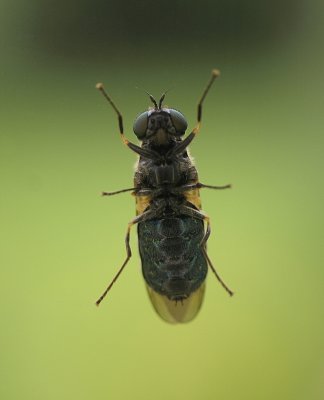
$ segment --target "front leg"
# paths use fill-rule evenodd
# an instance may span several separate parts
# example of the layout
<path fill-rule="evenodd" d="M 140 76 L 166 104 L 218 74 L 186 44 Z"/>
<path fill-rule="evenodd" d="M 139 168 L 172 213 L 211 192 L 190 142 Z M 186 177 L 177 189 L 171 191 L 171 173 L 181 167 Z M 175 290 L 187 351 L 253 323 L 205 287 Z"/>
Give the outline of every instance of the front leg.
<path fill-rule="evenodd" d="M 96 87 L 103 95 L 110 104 L 116 113 L 118 118 L 119 132 L 123 143 L 139 155 L 149 159 L 155 160 L 160 158 L 159 154 L 153 150 L 145 149 L 131 142 L 126 138 L 124 134 L 123 119 L 122 115 L 111 98 L 107 93 L 104 88 L 102 83 L 97 83 Z"/>
<path fill-rule="evenodd" d="M 167 157 L 171 159 L 177 154 L 181 154 L 196 136 L 199 133 L 201 125 L 202 115 L 202 106 L 206 96 L 210 89 L 215 79 L 220 76 L 220 71 L 216 69 L 212 70 L 212 75 L 199 101 L 197 108 L 197 124 L 196 126 L 190 134 L 181 142 L 171 150 L 167 153 Z"/>

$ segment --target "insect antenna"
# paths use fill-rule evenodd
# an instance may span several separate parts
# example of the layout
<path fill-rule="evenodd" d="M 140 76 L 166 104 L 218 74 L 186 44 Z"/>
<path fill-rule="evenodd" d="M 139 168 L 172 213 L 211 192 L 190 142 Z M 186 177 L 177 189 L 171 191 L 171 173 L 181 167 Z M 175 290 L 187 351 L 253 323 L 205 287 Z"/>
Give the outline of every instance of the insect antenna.
<path fill-rule="evenodd" d="M 166 95 L 169 91 L 173 89 L 173 87 L 170 88 L 163 93 L 159 101 L 159 109 L 163 108 L 162 107 L 162 104 L 164 100 Z"/>
<path fill-rule="evenodd" d="M 146 93 L 147 94 L 154 105 L 155 109 L 158 109 L 158 106 L 156 101 L 154 97 L 149 93 L 145 90 L 139 87 L 136 87 L 136 89 L 138 89 Z"/>
<path fill-rule="evenodd" d="M 155 109 L 158 109 L 159 108 L 156 101 L 153 96 L 146 92 L 149 96 L 151 100 L 155 107 Z"/>
<path fill-rule="evenodd" d="M 164 98 L 165 98 L 166 93 L 167 92 L 163 93 L 159 101 L 159 104 L 158 109 L 161 109 Z"/>

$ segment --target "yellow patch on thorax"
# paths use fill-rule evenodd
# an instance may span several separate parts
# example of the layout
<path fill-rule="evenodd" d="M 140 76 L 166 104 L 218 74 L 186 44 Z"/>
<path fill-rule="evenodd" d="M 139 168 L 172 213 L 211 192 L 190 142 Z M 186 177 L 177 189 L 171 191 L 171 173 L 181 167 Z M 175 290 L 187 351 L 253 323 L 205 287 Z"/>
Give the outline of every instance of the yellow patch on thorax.
<path fill-rule="evenodd" d="M 143 214 L 143 213 L 150 204 L 152 199 L 152 196 L 146 195 L 144 196 L 136 196 L 136 215 L 138 215 Z"/>
<path fill-rule="evenodd" d="M 200 210 L 201 208 L 201 201 L 199 191 L 199 189 L 194 189 L 186 191 L 183 193 L 187 201 L 194 205 L 196 208 Z"/>

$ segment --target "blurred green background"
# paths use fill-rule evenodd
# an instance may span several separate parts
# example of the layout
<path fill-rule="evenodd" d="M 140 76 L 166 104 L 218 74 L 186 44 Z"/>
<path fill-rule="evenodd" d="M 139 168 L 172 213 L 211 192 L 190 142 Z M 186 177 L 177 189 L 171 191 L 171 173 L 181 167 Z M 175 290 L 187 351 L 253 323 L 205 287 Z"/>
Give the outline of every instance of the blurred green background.
<path fill-rule="evenodd" d="M 1 89 L 1 263 L 0 398 L 5 400 L 100 399 L 184 399 L 315 400 L 324 399 L 323 244 L 323 3 L 319 1 L 200 1 L 128 2 L 122 1 L 2 0 L 0 7 Z M 209 184 L 233 184 L 232 191 L 202 193 L 204 210 L 212 217 L 213 234 L 209 241 L 209 254 L 220 274 L 237 294 L 230 299 L 211 274 L 208 278 L 205 301 L 198 318 L 186 325 L 169 326 L 157 317 L 150 305 L 141 276 L 135 229 L 132 238 L 134 257 L 99 310 L 94 303 L 125 258 L 124 237 L 127 223 L 134 215 L 134 199 L 127 194 L 105 199 L 100 196 L 101 190 L 115 190 L 131 186 L 135 156 L 120 143 L 116 116 L 93 86 L 101 80 L 124 114 L 127 136 L 132 139 L 132 120 L 150 104 L 140 87 L 157 96 L 170 87 L 166 103 L 184 112 L 191 127 L 195 124 L 196 104 L 213 67 L 223 71 L 205 103 L 202 132 L 191 147 L 203 183 Z"/>

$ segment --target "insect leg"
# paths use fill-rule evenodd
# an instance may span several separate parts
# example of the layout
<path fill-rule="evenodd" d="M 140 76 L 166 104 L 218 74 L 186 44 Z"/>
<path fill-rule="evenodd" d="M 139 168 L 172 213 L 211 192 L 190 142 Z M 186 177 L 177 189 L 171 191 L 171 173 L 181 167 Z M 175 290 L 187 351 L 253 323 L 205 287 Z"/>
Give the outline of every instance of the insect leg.
<path fill-rule="evenodd" d="M 170 158 L 176 154 L 178 154 L 184 151 L 189 145 L 199 132 L 201 124 L 202 114 L 202 105 L 205 98 L 207 94 L 215 79 L 220 75 L 220 71 L 216 69 L 212 70 L 212 75 L 199 101 L 197 111 L 197 124 L 196 126 L 190 134 L 182 141 L 176 146 L 171 149 L 167 154 L 167 157 Z"/>
<path fill-rule="evenodd" d="M 160 158 L 159 157 L 158 153 L 157 153 L 152 150 L 143 149 L 140 147 L 134 144 L 127 139 L 124 134 L 123 122 L 123 118 L 122 115 L 111 98 L 106 92 L 102 83 L 98 83 L 97 82 L 96 87 L 103 95 L 110 104 L 116 113 L 118 117 L 119 131 L 122 140 L 125 145 L 126 145 L 132 150 L 138 154 L 143 156 L 144 157 L 152 159 L 156 159 L 156 157 Z"/>
<path fill-rule="evenodd" d="M 124 262 L 115 276 L 106 289 L 96 302 L 97 307 L 105 297 L 122 272 L 132 255 L 131 248 L 129 243 L 130 239 L 130 231 L 133 225 L 148 219 L 153 218 L 157 215 L 158 210 L 150 210 L 136 217 L 131 221 L 128 224 L 125 240 L 126 250 L 127 255 L 125 260 Z"/>
<path fill-rule="evenodd" d="M 163 189 L 157 189 L 159 188 L 154 189 L 150 188 L 143 188 L 139 189 L 138 187 L 133 187 L 135 188 L 129 188 L 116 191 L 112 192 L 102 192 L 102 196 L 110 196 L 126 192 L 133 191 L 133 193 L 132 194 L 136 196 L 147 196 L 152 194 L 153 193 L 156 195 L 163 192 Z"/>
<path fill-rule="evenodd" d="M 233 187 L 230 184 L 222 186 L 216 186 L 206 185 L 199 182 L 198 183 L 188 184 L 173 188 L 172 189 L 172 193 L 180 193 L 185 192 L 191 190 L 204 188 L 215 189 L 225 189 Z"/>
<path fill-rule="evenodd" d="M 193 184 L 189 184 L 174 188 L 172 191 L 174 193 L 181 193 L 188 190 L 198 189 L 202 188 L 219 189 L 224 189 L 231 188 L 231 184 L 226 185 L 222 186 L 216 186 L 206 185 L 198 182 L 198 183 Z M 144 195 L 152 193 L 152 189 L 141 189 L 139 192 L 137 188 L 126 188 L 128 189 L 124 189 L 112 192 L 102 192 L 102 196 L 110 196 L 127 192 L 131 191 L 135 191 L 137 195 Z"/>
<path fill-rule="evenodd" d="M 202 108 L 203 102 L 205 99 L 215 79 L 220 76 L 220 72 L 217 68 L 212 70 L 212 75 L 200 99 L 197 108 L 197 124 L 192 133 L 194 136 L 199 133 L 202 117 Z"/>
<path fill-rule="evenodd" d="M 212 263 L 207 253 L 206 248 L 206 243 L 210 235 L 211 231 L 210 222 L 210 218 L 206 215 L 199 211 L 187 206 L 183 206 L 179 207 L 179 212 L 197 219 L 205 221 L 207 225 L 205 234 L 200 244 L 203 253 L 212 271 L 216 277 L 217 279 L 223 287 L 229 294 L 231 296 L 235 293 L 231 290 L 229 288 L 225 283 L 217 272 Z"/>
<path fill-rule="evenodd" d="M 199 131 L 199 129 L 202 117 L 202 106 L 203 102 L 213 83 L 216 78 L 220 76 L 220 71 L 216 69 L 212 70 L 212 75 L 206 87 L 198 104 L 197 113 L 197 120 L 198 124 L 197 127 L 197 131 Z"/>
<path fill-rule="evenodd" d="M 124 189 L 112 192 L 102 192 L 102 196 L 110 196 L 126 192 L 131 191 L 137 190 L 135 189 L 137 188 L 127 188 L 129 189 Z"/>
<path fill-rule="evenodd" d="M 187 137 L 178 144 L 172 148 L 167 152 L 166 157 L 168 159 L 172 159 L 172 158 L 174 155 L 182 153 L 188 147 L 191 142 L 195 137 L 198 132 L 198 128 L 196 127 Z"/>
<path fill-rule="evenodd" d="M 138 216 L 128 223 L 127 231 L 125 239 L 126 248 L 127 256 L 124 262 L 118 272 L 113 279 L 106 289 L 96 302 L 97 307 L 105 297 L 122 272 L 132 255 L 132 254 L 129 242 L 130 238 L 130 231 L 132 226 L 137 223 L 142 219 L 143 214 L 139 216 Z"/>
<path fill-rule="evenodd" d="M 221 186 L 206 185 L 201 183 L 198 183 L 197 186 L 198 189 L 202 188 L 217 189 L 227 189 L 232 187 L 232 185 L 230 184 L 225 185 Z"/>

